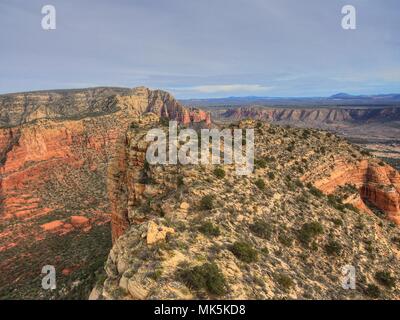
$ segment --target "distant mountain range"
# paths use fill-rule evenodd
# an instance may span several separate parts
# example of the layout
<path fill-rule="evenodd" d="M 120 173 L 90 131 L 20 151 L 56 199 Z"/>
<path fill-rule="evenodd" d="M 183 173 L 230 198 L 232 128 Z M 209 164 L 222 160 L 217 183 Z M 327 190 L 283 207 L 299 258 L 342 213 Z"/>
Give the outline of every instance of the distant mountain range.
<path fill-rule="evenodd" d="M 240 97 L 212 98 L 208 99 L 183 99 L 179 101 L 185 105 L 206 107 L 219 106 L 247 106 L 251 105 L 270 106 L 364 106 L 385 106 L 389 105 L 394 106 L 400 106 L 400 94 L 388 94 L 366 95 L 353 95 L 345 93 L 338 93 L 328 97 L 258 97 L 256 96 Z"/>

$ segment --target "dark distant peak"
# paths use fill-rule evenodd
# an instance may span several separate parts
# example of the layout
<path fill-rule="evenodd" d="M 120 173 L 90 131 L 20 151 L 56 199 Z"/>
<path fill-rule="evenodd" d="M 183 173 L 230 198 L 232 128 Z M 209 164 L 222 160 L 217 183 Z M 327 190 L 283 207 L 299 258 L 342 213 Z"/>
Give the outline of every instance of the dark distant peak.
<path fill-rule="evenodd" d="M 360 96 L 356 96 L 345 93 L 338 93 L 336 94 L 335 94 L 331 96 L 330 97 L 330 98 L 335 99 L 353 99 L 358 97 Z"/>

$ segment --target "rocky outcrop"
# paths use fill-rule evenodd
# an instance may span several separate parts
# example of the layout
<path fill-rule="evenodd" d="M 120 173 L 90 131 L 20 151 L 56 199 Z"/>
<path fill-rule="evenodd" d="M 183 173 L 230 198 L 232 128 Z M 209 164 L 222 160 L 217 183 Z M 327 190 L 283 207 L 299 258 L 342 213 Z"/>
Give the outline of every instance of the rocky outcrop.
<path fill-rule="evenodd" d="M 315 172 L 321 172 L 326 176 L 320 179 L 314 181 L 315 186 L 328 194 L 334 193 L 338 187 L 348 185 L 353 185 L 357 188 L 364 203 L 360 202 L 356 203 L 359 208 L 363 209 L 370 204 L 379 209 L 386 214 L 387 218 L 400 226 L 400 175 L 398 171 L 384 163 L 380 163 L 376 160 L 364 160 L 354 163 L 348 163 L 347 161 L 338 159 L 333 166 L 327 167 L 316 168 Z"/>

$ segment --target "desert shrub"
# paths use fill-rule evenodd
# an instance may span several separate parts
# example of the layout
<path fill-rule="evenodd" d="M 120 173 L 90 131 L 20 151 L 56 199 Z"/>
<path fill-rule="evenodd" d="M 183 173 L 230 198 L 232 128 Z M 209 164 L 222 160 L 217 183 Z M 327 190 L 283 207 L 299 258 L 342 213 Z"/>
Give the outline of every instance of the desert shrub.
<path fill-rule="evenodd" d="M 334 218 L 333 220 L 332 218 L 332 222 L 337 226 L 343 226 L 343 221 L 342 219 L 338 219 Z"/>
<path fill-rule="evenodd" d="M 254 162 L 255 167 L 258 168 L 265 168 L 267 165 L 267 161 L 264 159 L 255 159 Z"/>
<path fill-rule="evenodd" d="M 312 239 L 319 235 L 323 233 L 323 229 L 322 225 L 318 222 L 313 222 L 309 223 L 304 223 L 298 234 L 298 237 L 300 241 L 304 244 L 308 244 Z"/>
<path fill-rule="evenodd" d="M 257 179 L 254 183 L 260 190 L 264 190 L 265 188 L 265 184 L 264 180 L 260 179 Z"/>
<path fill-rule="evenodd" d="M 190 288 L 196 290 L 205 290 L 210 293 L 217 295 L 221 295 L 225 293 L 227 288 L 226 281 L 222 273 L 218 267 L 215 263 L 205 263 L 205 264 L 191 268 L 184 268 L 178 272 L 179 279 L 184 283 Z"/>
<path fill-rule="evenodd" d="M 183 175 L 182 177 L 181 175 L 177 177 L 177 185 L 178 187 L 182 187 L 184 184 Z"/>
<path fill-rule="evenodd" d="M 353 211 L 357 213 L 359 213 L 358 207 L 357 209 L 354 205 L 353 205 L 349 203 L 347 203 L 343 205 L 346 209 Z"/>
<path fill-rule="evenodd" d="M 310 193 L 315 196 L 319 198 L 323 197 L 323 195 L 324 195 L 322 191 L 317 188 L 310 183 L 307 184 L 307 188 L 308 188 Z"/>
<path fill-rule="evenodd" d="M 252 232 L 257 236 L 261 238 L 269 240 L 271 238 L 272 232 L 273 231 L 271 226 L 264 221 L 262 220 L 257 220 L 249 227 Z"/>
<path fill-rule="evenodd" d="M 213 172 L 213 173 L 217 178 L 221 179 L 225 177 L 225 172 L 223 168 L 215 168 Z"/>
<path fill-rule="evenodd" d="M 295 185 L 298 187 L 302 188 L 303 186 L 303 184 L 301 180 L 297 179 L 295 181 Z"/>
<path fill-rule="evenodd" d="M 257 251 L 256 250 L 252 248 L 251 244 L 250 244 L 246 242 L 235 242 L 231 247 L 230 249 L 233 254 L 240 260 L 244 262 L 249 263 L 257 261 L 258 257 Z"/>
<path fill-rule="evenodd" d="M 382 285 L 388 288 L 392 288 L 395 284 L 395 279 L 391 276 L 390 272 L 386 271 L 379 271 L 375 273 L 375 279 Z"/>
<path fill-rule="evenodd" d="M 148 184 L 153 184 L 155 183 L 154 179 L 147 174 L 147 172 L 144 172 L 142 175 L 142 176 L 139 181 L 141 184 L 150 185 Z"/>
<path fill-rule="evenodd" d="M 130 128 L 133 129 L 139 128 L 139 127 L 138 123 L 134 122 L 133 121 L 130 125 Z"/>
<path fill-rule="evenodd" d="M 332 240 L 328 242 L 329 243 L 325 245 L 325 250 L 328 255 L 336 255 L 336 256 L 340 255 L 342 250 L 342 246 L 337 241 L 333 240 Z"/>
<path fill-rule="evenodd" d="M 160 269 L 158 269 L 154 271 L 147 274 L 148 277 L 156 281 L 157 281 L 161 278 L 162 274 L 162 270 Z"/>
<path fill-rule="evenodd" d="M 376 299 L 380 297 L 381 293 L 379 287 L 373 284 L 369 284 L 365 289 L 365 294 L 370 297 Z"/>
<path fill-rule="evenodd" d="M 336 195 L 331 194 L 329 195 L 328 196 L 328 204 L 329 204 L 334 208 L 338 210 L 343 212 L 346 207 L 342 202 L 342 199 Z"/>
<path fill-rule="evenodd" d="M 206 195 L 201 198 L 200 205 L 201 209 L 205 210 L 209 210 L 213 209 L 214 205 L 214 199 L 212 195 Z"/>
<path fill-rule="evenodd" d="M 275 178 L 275 174 L 271 171 L 269 172 L 268 173 L 268 177 L 270 180 L 274 180 Z"/>
<path fill-rule="evenodd" d="M 218 226 L 216 226 L 210 222 L 205 222 L 200 226 L 199 231 L 202 233 L 208 236 L 219 236 L 220 234 L 220 230 Z"/>
<path fill-rule="evenodd" d="M 283 245 L 287 247 L 291 247 L 293 240 L 292 238 L 283 233 L 280 233 L 278 239 Z"/>
<path fill-rule="evenodd" d="M 294 145 L 292 144 L 290 145 L 285 149 L 289 152 L 293 152 L 294 150 Z"/>
<path fill-rule="evenodd" d="M 302 134 L 302 137 L 306 139 L 307 138 L 308 138 L 310 134 L 310 130 L 306 129 L 305 129 Z"/>
<path fill-rule="evenodd" d="M 294 283 L 292 279 L 287 275 L 282 273 L 280 273 L 275 275 L 275 280 L 279 285 L 282 290 L 287 291 L 288 291 L 293 287 Z"/>

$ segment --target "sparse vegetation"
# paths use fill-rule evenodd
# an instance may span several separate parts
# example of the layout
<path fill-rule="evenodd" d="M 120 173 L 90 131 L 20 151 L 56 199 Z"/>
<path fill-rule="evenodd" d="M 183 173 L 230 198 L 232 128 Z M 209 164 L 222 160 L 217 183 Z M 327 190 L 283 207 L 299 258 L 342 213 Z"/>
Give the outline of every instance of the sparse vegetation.
<path fill-rule="evenodd" d="M 220 231 L 219 227 L 210 222 L 205 222 L 200 226 L 199 231 L 201 232 L 205 235 L 211 237 L 215 237 L 220 235 Z"/>
<path fill-rule="evenodd" d="M 395 278 L 393 278 L 390 272 L 386 271 L 379 271 L 375 273 L 375 279 L 382 285 L 390 289 L 391 288 L 395 286 Z"/>
<path fill-rule="evenodd" d="M 275 280 L 283 291 L 288 292 L 294 285 L 294 283 L 292 279 L 287 275 L 282 273 L 279 273 L 275 275 Z"/>
<path fill-rule="evenodd" d="M 256 235 L 261 238 L 269 240 L 271 237 L 273 229 L 272 228 L 269 224 L 262 220 L 258 219 L 251 225 L 250 226 L 250 230 Z"/>
<path fill-rule="evenodd" d="M 235 242 L 231 247 L 230 249 L 233 254 L 240 260 L 247 263 L 256 262 L 258 258 L 258 256 L 257 252 L 249 243 L 245 242 Z"/>
<path fill-rule="evenodd" d="M 365 294 L 370 297 L 376 299 L 380 298 L 381 292 L 379 288 L 379 287 L 373 284 L 368 284 L 368 285 L 365 289 Z"/>
<path fill-rule="evenodd" d="M 330 240 L 325 246 L 325 250 L 328 255 L 333 255 L 337 256 L 341 254 L 342 248 L 342 246 L 338 242 L 334 240 Z"/>
<path fill-rule="evenodd" d="M 213 172 L 213 173 L 217 178 L 221 179 L 225 177 L 225 172 L 223 168 L 217 167 L 219 168 L 215 168 Z"/>
<path fill-rule="evenodd" d="M 303 244 L 307 244 L 311 242 L 315 237 L 323 233 L 323 229 L 322 225 L 318 222 L 313 222 L 309 223 L 304 223 L 298 234 L 299 241 L 303 243 Z"/>
<path fill-rule="evenodd" d="M 264 180 L 260 179 L 257 179 L 254 183 L 260 190 L 264 190 L 265 188 L 265 184 Z"/>
<path fill-rule="evenodd" d="M 225 293 L 227 288 L 226 280 L 218 267 L 215 263 L 205 263 L 205 264 L 191 268 L 185 268 L 180 270 L 178 274 L 180 280 L 184 283 L 190 288 L 196 290 L 204 290 L 211 294 L 219 296 Z"/>
<path fill-rule="evenodd" d="M 201 209 L 206 210 L 212 210 L 214 207 L 214 197 L 211 195 L 206 195 L 201 198 L 201 200 L 200 205 Z"/>

